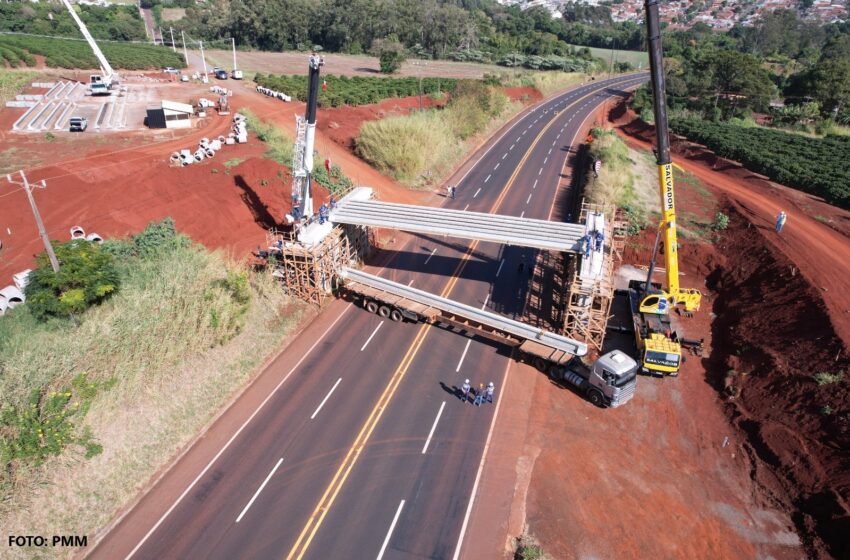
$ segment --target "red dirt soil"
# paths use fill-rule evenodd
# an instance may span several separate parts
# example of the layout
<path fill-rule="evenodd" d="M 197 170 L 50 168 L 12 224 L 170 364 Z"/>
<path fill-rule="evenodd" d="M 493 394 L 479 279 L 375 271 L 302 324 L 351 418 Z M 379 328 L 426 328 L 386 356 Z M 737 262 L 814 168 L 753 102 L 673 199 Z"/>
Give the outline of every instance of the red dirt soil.
<path fill-rule="evenodd" d="M 731 221 L 711 260 L 702 267 L 715 269 L 707 275 L 707 286 L 716 294 L 710 304 L 716 318 L 711 328 L 714 342 L 710 355 L 704 361 L 707 382 L 728 400 L 724 410 L 742 438 L 752 477 L 764 501 L 781 507 L 791 515 L 810 558 L 850 558 L 850 456 L 850 392 L 846 380 L 819 386 L 812 376 L 819 372 L 850 374 L 850 294 L 846 288 L 850 272 L 850 240 L 844 235 L 850 214 L 804 194 L 773 183 L 694 144 L 680 141 L 674 143 L 674 162 L 699 178 L 710 190 L 724 201 Z M 646 149 L 654 138 L 653 130 L 620 108 L 616 118 L 618 129 L 631 145 Z M 772 220 L 782 207 L 791 216 L 781 235 L 774 233 Z M 834 223 L 828 225 L 812 218 L 811 209 Z"/>

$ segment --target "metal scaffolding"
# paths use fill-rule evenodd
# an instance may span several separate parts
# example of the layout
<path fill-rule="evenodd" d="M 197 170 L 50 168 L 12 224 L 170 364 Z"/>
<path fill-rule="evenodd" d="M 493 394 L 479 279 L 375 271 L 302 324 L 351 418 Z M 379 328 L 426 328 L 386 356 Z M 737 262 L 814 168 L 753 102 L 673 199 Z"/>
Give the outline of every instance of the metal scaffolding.
<path fill-rule="evenodd" d="M 564 331 L 567 336 L 583 341 L 596 350 L 601 352 L 606 332 L 614 292 L 613 271 L 615 263 L 621 261 L 628 221 L 624 213 L 607 208 L 583 202 L 579 222 L 585 223 L 590 213 L 601 212 L 606 216 L 605 237 L 608 241 L 604 247 L 602 268 L 598 275 L 591 281 L 581 275 L 581 262 L 583 257 L 575 256 L 569 260 L 567 267 L 568 293 L 565 312 Z"/>

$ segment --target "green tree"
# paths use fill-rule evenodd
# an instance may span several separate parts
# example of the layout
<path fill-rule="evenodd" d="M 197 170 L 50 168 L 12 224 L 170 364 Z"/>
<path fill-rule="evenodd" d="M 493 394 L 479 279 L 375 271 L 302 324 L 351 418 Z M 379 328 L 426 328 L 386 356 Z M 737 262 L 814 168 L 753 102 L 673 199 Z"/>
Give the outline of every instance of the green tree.
<path fill-rule="evenodd" d="M 850 57 L 842 57 L 840 58 L 822 58 L 813 70 L 811 80 L 813 97 L 819 101 L 825 113 L 835 112 L 840 113 L 843 107 L 847 107 L 850 102 Z"/>
<path fill-rule="evenodd" d="M 98 244 L 83 240 L 76 240 L 56 245 L 55 250 L 61 268 L 57 274 L 52 270 L 47 254 L 42 252 L 37 258 L 37 267 L 29 276 L 30 281 L 26 288 L 26 303 L 35 317 L 44 320 L 51 316 L 65 317 L 82 312 L 93 304 L 99 303 L 119 289 L 119 277 L 112 255 L 103 250 Z"/>
<path fill-rule="evenodd" d="M 372 54 L 378 57 L 380 65 L 380 72 L 390 74 L 397 72 L 400 68 L 405 59 L 405 54 L 403 46 L 395 35 L 390 35 L 387 39 L 377 40 L 373 43 Z"/>

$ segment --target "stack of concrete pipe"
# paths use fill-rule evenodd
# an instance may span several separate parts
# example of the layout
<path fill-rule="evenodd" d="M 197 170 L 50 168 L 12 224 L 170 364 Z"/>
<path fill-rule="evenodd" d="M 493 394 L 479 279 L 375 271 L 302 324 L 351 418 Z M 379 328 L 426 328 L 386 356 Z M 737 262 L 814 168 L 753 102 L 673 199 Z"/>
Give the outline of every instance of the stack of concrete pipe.
<path fill-rule="evenodd" d="M 103 239 L 100 235 L 96 233 L 92 233 L 86 234 L 85 230 L 80 226 L 73 226 L 70 231 L 71 240 L 85 240 L 96 243 L 101 244 L 103 243 Z"/>
<path fill-rule="evenodd" d="M 210 92 L 213 93 L 220 94 L 218 95 L 232 96 L 233 94 L 232 90 L 229 90 L 220 86 L 215 85 L 210 87 Z"/>
<path fill-rule="evenodd" d="M 232 132 L 226 137 L 221 135 L 216 138 L 212 139 L 205 137 L 200 140 L 198 147 L 194 152 L 190 150 L 186 149 L 171 154 L 169 159 L 172 165 L 177 165 L 184 167 L 193 163 L 199 163 L 206 159 L 211 159 L 223 146 L 247 142 L 247 122 L 245 116 L 237 113 L 233 118 Z"/>
<path fill-rule="evenodd" d="M 279 99 L 285 102 L 291 102 L 291 97 L 281 92 L 269 89 L 262 86 L 257 86 L 257 91 L 267 96 Z"/>

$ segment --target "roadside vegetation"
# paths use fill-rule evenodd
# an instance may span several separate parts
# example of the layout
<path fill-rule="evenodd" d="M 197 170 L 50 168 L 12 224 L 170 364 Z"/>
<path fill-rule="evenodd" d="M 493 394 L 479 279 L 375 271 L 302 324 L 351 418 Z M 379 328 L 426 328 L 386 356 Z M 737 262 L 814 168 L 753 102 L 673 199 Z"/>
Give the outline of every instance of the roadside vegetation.
<path fill-rule="evenodd" d="M 215 415 L 303 317 L 307 308 L 286 298 L 270 275 L 253 275 L 218 252 L 210 252 L 177 233 L 168 218 L 130 239 L 108 240 L 99 250 L 111 256 L 121 284 L 110 297 L 82 312 L 39 318 L 28 302 L 0 318 L 0 464 L 0 519 L 6 532 L 37 535 L 47 527 L 59 534 L 91 534 L 108 520 Z M 30 557 L 32 550 L 9 550 L 13 557 Z"/>
<path fill-rule="evenodd" d="M 99 65 L 95 56 L 85 40 L 66 39 L 51 37 L 0 34 L 0 55 L 11 67 L 36 65 L 35 55 L 45 55 L 45 66 L 72 69 L 97 69 Z M 112 66 L 116 68 L 130 70 L 159 69 L 166 66 L 171 66 L 181 68 L 185 67 L 182 56 L 166 47 L 142 44 L 100 42 L 100 46 Z"/>
<path fill-rule="evenodd" d="M 413 113 L 407 116 L 396 116 L 364 123 L 356 140 L 356 150 L 359 156 L 372 164 L 378 169 L 407 185 L 419 188 L 427 188 L 440 183 L 473 144 L 477 135 L 487 134 L 499 126 L 519 109 L 520 103 L 512 103 L 501 90 L 478 81 L 460 81 L 446 106 Z"/>
<path fill-rule="evenodd" d="M 37 74 L 35 72 L 23 70 L 12 70 L 4 68 L 0 68 L 0 104 L 5 104 L 6 101 L 12 99 L 31 83 Z"/>
<path fill-rule="evenodd" d="M 582 83 L 588 79 L 587 74 L 575 72 L 568 72 L 554 71 L 552 72 L 523 72 L 505 76 L 500 78 L 501 84 L 507 87 L 531 87 L 537 89 L 545 98 L 555 93 L 574 85 Z"/>
<path fill-rule="evenodd" d="M 591 132 L 593 137 L 588 158 L 590 167 L 587 173 L 584 192 L 587 202 L 604 206 L 621 208 L 626 211 L 629 218 L 629 235 L 635 235 L 650 224 L 658 214 L 658 204 L 655 181 L 656 173 L 652 160 L 630 148 L 611 130 L 595 128 Z M 592 165 L 597 160 L 602 162 L 597 178 Z"/>
<path fill-rule="evenodd" d="M 41 35 L 80 38 L 81 32 L 62 3 L 34 2 L 5 2 L 0 5 L 0 31 Z M 85 4 L 75 4 L 76 11 L 92 35 L 97 39 L 125 41 L 133 40 L 142 41 L 148 40 L 142 19 L 135 5 L 122 5 L 100 6 Z"/>
<path fill-rule="evenodd" d="M 322 77 L 328 88 L 319 91 L 318 104 L 322 107 L 336 107 L 344 105 L 354 106 L 375 103 L 387 98 L 415 96 L 421 92 L 424 95 L 434 95 L 453 90 L 458 80 L 450 78 L 424 78 L 420 80 L 414 77 L 399 78 L 379 77 L 355 77 L 328 75 Z M 284 76 L 257 74 L 254 80 L 257 84 L 286 94 L 300 101 L 307 101 L 308 75 L 294 75 Z"/>

